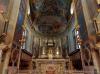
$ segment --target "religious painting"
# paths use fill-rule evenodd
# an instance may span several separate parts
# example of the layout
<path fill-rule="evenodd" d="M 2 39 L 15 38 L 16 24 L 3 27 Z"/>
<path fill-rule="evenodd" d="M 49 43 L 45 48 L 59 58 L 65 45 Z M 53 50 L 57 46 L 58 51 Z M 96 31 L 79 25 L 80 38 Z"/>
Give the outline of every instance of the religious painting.
<path fill-rule="evenodd" d="M 69 49 L 69 54 L 70 54 L 76 50 L 75 47 L 76 38 L 75 37 L 75 26 L 74 28 L 75 22 L 75 17 L 73 16 L 70 23 L 72 25 L 69 31 L 68 39 Z"/>
<path fill-rule="evenodd" d="M 19 11 L 17 22 L 17 25 L 20 26 L 23 24 L 25 16 L 27 6 L 26 2 L 28 1 L 26 0 L 21 0 Z"/>
<path fill-rule="evenodd" d="M 80 38 L 83 40 L 87 40 L 87 31 L 86 24 L 83 12 L 82 5 L 80 0 L 78 0 L 78 3 L 76 7 L 77 17 L 79 26 L 80 26 L 79 30 L 80 34 Z"/>

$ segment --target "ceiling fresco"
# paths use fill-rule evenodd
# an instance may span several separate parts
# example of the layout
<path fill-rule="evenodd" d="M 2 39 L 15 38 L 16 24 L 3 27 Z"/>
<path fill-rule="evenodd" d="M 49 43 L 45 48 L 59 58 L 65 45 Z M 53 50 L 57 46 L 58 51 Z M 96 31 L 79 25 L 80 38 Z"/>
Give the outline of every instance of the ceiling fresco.
<path fill-rule="evenodd" d="M 35 30 L 41 33 L 47 35 L 45 34 L 51 35 L 55 35 L 55 34 L 63 32 L 67 27 L 67 23 L 71 15 L 70 13 L 70 9 L 72 0 L 37 0 L 33 1 L 35 0 L 30 0 L 30 12 L 31 18 L 34 23 L 34 26 Z"/>

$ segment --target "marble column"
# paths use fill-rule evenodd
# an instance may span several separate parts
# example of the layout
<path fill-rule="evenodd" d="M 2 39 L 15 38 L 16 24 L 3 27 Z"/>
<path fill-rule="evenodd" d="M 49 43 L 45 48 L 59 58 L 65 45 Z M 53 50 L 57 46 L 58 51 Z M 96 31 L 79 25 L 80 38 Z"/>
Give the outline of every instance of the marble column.
<path fill-rule="evenodd" d="M 100 58 L 98 53 L 97 55 L 97 52 L 93 50 L 92 52 L 92 56 L 95 68 L 97 72 L 97 74 L 100 74 Z"/>
<path fill-rule="evenodd" d="M 11 47 L 13 40 L 15 30 L 16 26 L 17 18 L 18 18 L 19 8 L 21 0 L 11 0 L 13 1 L 11 13 L 9 16 L 10 16 L 9 20 L 9 24 L 7 34 L 8 35 L 9 33 L 10 37 L 7 37 L 7 40 L 10 40 L 9 48 L 10 48 L 7 52 L 5 58 L 3 66 L 2 74 L 7 74 L 8 66 L 11 52 Z"/>
<path fill-rule="evenodd" d="M 86 22 L 87 32 L 88 30 L 88 35 L 91 35 L 93 32 L 94 30 L 93 23 L 92 19 L 94 19 L 90 17 L 89 9 L 88 8 L 86 0 L 81 0 L 83 10 L 84 16 Z M 93 49 L 92 51 L 92 55 L 94 64 L 94 68 L 97 70 L 98 74 L 100 74 L 100 70 L 99 63 L 100 65 L 99 61 L 100 57 L 99 59 L 97 54 Z"/>

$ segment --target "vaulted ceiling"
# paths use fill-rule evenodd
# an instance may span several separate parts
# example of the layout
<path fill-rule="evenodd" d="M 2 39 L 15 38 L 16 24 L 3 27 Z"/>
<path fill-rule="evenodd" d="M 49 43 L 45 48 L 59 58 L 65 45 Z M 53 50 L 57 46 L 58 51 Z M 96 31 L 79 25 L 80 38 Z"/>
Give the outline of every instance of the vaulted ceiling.
<path fill-rule="evenodd" d="M 65 31 L 66 30 L 68 21 L 71 15 L 70 14 L 70 9 L 72 0 L 30 0 L 30 13 L 32 21 L 33 21 L 35 30 L 40 33 L 46 35 L 54 35 L 59 34 Z"/>

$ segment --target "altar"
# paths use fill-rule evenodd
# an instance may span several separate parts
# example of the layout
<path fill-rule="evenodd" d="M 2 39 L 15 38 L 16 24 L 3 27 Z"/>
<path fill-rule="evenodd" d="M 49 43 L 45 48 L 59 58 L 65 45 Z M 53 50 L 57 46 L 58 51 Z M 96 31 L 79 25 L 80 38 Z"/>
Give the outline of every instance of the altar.
<path fill-rule="evenodd" d="M 36 63 L 36 69 L 38 72 L 38 74 L 64 74 L 65 69 L 66 65 L 66 62 L 69 60 L 61 59 L 36 59 L 34 60 Z"/>

